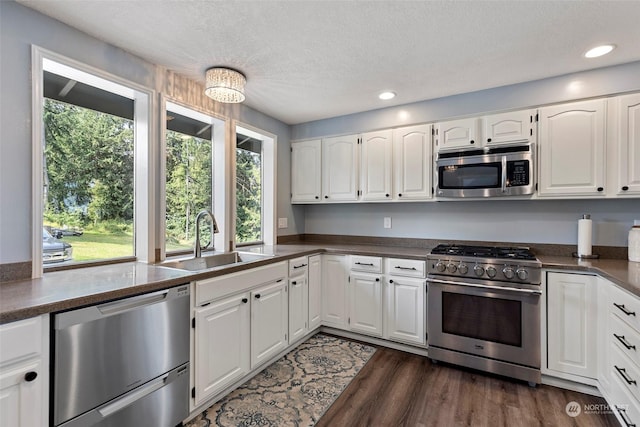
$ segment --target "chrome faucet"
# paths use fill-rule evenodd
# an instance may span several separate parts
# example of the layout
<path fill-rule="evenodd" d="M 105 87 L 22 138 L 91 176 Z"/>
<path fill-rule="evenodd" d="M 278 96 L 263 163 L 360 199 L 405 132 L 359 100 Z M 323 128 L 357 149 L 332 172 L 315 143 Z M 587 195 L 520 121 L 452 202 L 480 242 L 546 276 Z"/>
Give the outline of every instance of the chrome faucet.
<path fill-rule="evenodd" d="M 201 253 L 202 249 L 206 249 L 211 243 L 212 249 L 214 249 L 214 233 L 220 233 L 214 216 L 210 210 L 206 209 L 198 213 L 195 222 L 195 238 L 194 257 L 197 258 L 201 257 Z M 203 248 L 200 243 L 200 223 L 201 219 L 206 216 L 209 216 L 211 220 L 213 231 L 211 234 L 211 239 L 210 243 Z"/>

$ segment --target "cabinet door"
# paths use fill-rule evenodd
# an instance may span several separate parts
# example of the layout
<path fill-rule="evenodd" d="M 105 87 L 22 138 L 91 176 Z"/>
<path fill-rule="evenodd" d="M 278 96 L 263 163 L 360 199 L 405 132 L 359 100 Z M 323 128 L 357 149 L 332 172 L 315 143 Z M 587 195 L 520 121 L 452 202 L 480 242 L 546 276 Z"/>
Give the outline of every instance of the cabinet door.
<path fill-rule="evenodd" d="M 618 162 L 617 166 L 618 174 L 618 185 L 617 194 L 631 194 L 636 195 L 640 194 L 640 94 L 632 94 L 634 95 L 621 96 L 611 102 L 618 102 L 619 119 L 618 124 Z"/>
<path fill-rule="evenodd" d="M 266 285 L 251 292 L 251 369 L 265 362 L 287 347 L 288 315 L 287 283 L 282 279 L 274 283 Z"/>
<path fill-rule="evenodd" d="M 325 325 L 342 329 L 346 328 L 347 322 L 347 297 L 346 290 L 348 275 L 346 265 L 346 257 L 342 255 L 322 255 L 322 261 L 323 265 L 322 274 L 322 320 Z"/>
<path fill-rule="evenodd" d="M 518 143 L 529 142 L 534 139 L 535 131 L 535 110 L 526 110 L 492 115 L 483 117 L 483 124 L 484 138 L 486 145 L 494 145 L 508 143 Z"/>
<path fill-rule="evenodd" d="M 0 426 L 30 427 L 47 425 L 42 416 L 43 408 L 43 383 L 44 379 L 41 358 L 36 358 L 22 364 L 14 364 L 0 370 Z M 30 381 L 27 380 L 27 373 L 35 373 L 40 374 Z"/>
<path fill-rule="evenodd" d="M 195 394 L 195 407 L 217 393 L 218 393 L 246 374 L 250 367 L 249 353 L 250 349 L 250 312 L 249 293 L 243 293 L 195 310 L 196 323 L 194 341 L 195 347 L 194 362 L 195 374 L 194 378 Z"/>
<path fill-rule="evenodd" d="M 382 280 L 380 275 L 376 275 L 357 273 L 351 273 L 349 282 L 349 302 L 349 317 L 348 322 L 351 330 L 375 336 L 382 336 Z"/>
<path fill-rule="evenodd" d="M 322 281 L 322 270 L 321 255 L 309 256 L 308 267 L 308 327 L 310 331 L 320 326 L 322 319 L 322 295 L 321 291 Z"/>
<path fill-rule="evenodd" d="M 361 178 L 362 196 L 362 200 L 390 200 L 392 191 L 392 130 L 384 130 L 386 131 L 372 132 L 363 134 L 362 139 Z"/>
<path fill-rule="evenodd" d="M 321 140 L 311 140 L 291 144 L 291 198 L 292 202 L 319 202 L 321 195 Z"/>
<path fill-rule="evenodd" d="M 387 335 L 389 339 L 396 340 L 421 345 L 425 344 L 426 317 L 425 312 L 425 301 L 426 285 L 425 280 L 406 278 L 392 275 L 388 281 L 387 290 Z"/>
<path fill-rule="evenodd" d="M 436 150 L 442 150 L 479 147 L 483 146 L 480 140 L 479 122 L 479 118 L 471 118 L 438 123 L 436 125 Z"/>
<path fill-rule="evenodd" d="M 597 321 L 598 317 L 597 308 L 597 277 L 590 275 L 559 273 L 548 272 L 547 277 L 547 323 L 548 369 L 593 379 L 597 378 Z"/>
<path fill-rule="evenodd" d="M 432 187 L 431 180 L 433 167 L 432 158 L 432 125 L 421 125 L 395 129 L 393 134 L 395 187 L 394 196 L 398 200 L 426 200 L 432 198 Z"/>
<path fill-rule="evenodd" d="M 308 316 L 308 285 L 306 277 L 300 276 L 289 279 L 289 321 L 288 325 L 289 335 L 289 342 L 293 342 L 305 336 L 308 330 L 307 326 Z"/>
<path fill-rule="evenodd" d="M 539 196 L 568 195 L 604 195 L 605 102 L 604 100 L 594 100 L 544 108 L 540 109 L 539 162 Z"/>
<path fill-rule="evenodd" d="M 358 181 L 358 170 L 357 166 L 359 161 L 358 152 L 359 144 L 357 135 L 346 136 L 322 139 L 322 181 L 323 201 L 329 202 L 338 201 L 357 201 Z"/>

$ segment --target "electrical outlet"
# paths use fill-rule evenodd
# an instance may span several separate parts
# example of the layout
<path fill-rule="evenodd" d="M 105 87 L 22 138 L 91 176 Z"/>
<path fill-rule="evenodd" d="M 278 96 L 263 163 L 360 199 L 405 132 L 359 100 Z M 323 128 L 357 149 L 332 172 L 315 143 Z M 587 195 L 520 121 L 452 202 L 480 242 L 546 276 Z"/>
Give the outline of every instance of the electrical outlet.
<path fill-rule="evenodd" d="M 278 218 L 278 228 L 288 228 L 288 218 L 286 217 L 282 218 Z"/>
<path fill-rule="evenodd" d="M 384 228 L 389 229 L 391 228 L 391 217 L 384 217 L 384 224 L 383 222 Z"/>

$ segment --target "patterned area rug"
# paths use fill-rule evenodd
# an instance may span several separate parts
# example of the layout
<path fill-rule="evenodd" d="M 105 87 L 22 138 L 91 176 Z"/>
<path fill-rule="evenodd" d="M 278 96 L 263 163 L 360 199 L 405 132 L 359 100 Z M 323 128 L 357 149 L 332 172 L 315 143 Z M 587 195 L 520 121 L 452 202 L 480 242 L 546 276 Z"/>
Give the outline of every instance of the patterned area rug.
<path fill-rule="evenodd" d="M 184 426 L 186 427 L 235 426 L 313 426 L 340 394 L 375 352 L 375 348 L 365 345 L 322 334 L 316 334 L 279 360 L 269 366 L 245 384 L 228 395 Z"/>

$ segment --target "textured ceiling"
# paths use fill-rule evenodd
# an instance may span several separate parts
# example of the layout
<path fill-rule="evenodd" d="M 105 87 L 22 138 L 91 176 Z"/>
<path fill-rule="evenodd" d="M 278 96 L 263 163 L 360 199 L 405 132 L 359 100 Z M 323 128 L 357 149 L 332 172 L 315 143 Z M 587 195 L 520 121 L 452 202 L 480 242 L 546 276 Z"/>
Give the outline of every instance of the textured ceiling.
<path fill-rule="evenodd" d="M 527 81 L 584 70 L 640 60 L 640 1 L 250 1 L 83 0 L 38 1 L 18 0 L 22 4 L 154 63 L 159 64 L 204 83 L 204 71 L 211 66 L 222 65 L 238 69 L 247 75 L 246 104 L 277 119 L 292 124 Z M 589 60 L 582 57 L 588 47 L 605 42 L 618 44 L 618 48 L 609 56 Z M 393 90 L 399 95 L 391 101 L 380 101 L 376 95 L 383 90 Z"/>

